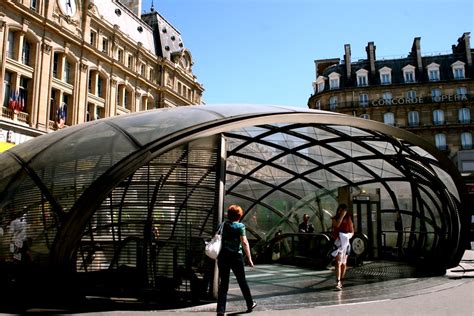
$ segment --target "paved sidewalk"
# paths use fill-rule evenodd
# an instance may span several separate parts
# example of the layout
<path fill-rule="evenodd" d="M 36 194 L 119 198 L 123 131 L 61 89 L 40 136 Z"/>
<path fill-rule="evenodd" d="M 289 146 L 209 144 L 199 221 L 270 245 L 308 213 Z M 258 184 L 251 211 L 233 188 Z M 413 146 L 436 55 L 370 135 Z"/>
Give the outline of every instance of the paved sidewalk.
<path fill-rule="evenodd" d="M 285 316 L 325 315 L 399 315 L 403 316 L 418 315 L 436 316 L 441 315 L 474 315 L 474 251 L 467 250 L 459 266 L 448 270 L 445 276 L 422 278 L 411 278 L 403 266 L 378 265 L 364 264 L 366 271 L 353 269 L 354 272 L 343 291 L 335 291 L 332 271 L 309 271 L 301 272 L 298 268 L 281 266 L 272 275 L 272 266 L 264 266 L 248 271 L 249 282 L 255 298 L 260 303 L 251 315 Z M 132 315 L 136 316 L 165 315 L 201 316 L 208 315 L 215 315 L 215 303 L 183 309 L 159 311 L 119 311 L 96 313 L 86 313 L 81 315 Z M 234 283 L 229 292 L 228 315 L 247 315 L 239 311 L 245 310 L 238 286 Z M 400 274 L 401 278 L 386 277 L 395 271 Z M 382 278 L 377 274 L 383 274 Z"/>

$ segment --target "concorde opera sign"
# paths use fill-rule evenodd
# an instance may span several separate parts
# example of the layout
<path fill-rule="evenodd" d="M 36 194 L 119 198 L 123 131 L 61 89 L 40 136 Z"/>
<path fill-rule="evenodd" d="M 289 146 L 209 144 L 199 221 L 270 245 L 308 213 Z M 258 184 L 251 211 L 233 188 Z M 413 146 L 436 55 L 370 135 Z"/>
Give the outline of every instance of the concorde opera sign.
<path fill-rule="evenodd" d="M 408 98 L 410 97 L 400 97 L 402 98 L 384 99 L 380 99 L 372 101 L 372 106 L 394 105 L 415 104 L 426 103 L 425 99 L 422 97 Z M 457 94 L 455 95 L 443 95 L 431 97 L 431 102 L 447 102 L 466 101 L 468 100 L 467 95 L 463 94 Z"/>

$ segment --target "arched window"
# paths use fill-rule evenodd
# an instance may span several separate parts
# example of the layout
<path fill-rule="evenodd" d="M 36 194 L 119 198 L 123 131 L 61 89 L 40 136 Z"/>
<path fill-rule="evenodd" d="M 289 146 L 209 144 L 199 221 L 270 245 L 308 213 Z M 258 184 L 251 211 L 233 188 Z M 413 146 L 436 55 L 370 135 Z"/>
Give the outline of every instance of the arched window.
<path fill-rule="evenodd" d="M 446 139 L 446 138 L 445 134 L 441 133 L 435 135 L 435 144 L 438 150 L 444 151 L 447 150 Z"/>
<path fill-rule="evenodd" d="M 419 126 L 420 122 L 419 119 L 419 115 L 418 111 L 412 111 L 408 112 L 408 126 L 410 127 L 414 127 Z"/>
<path fill-rule="evenodd" d="M 459 122 L 462 124 L 467 124 L 471 122 L 470 113 L 470 109 L 466 107 L 462 107 L 464 108 L 460 108 L 458 114 L 459 112 Z"/>
<path fill-rule="evenodd" d="M 472 143 L 472 133 L 468 132 L 464 132 L 462 133 L 461 134 L 461 148 L 465 150 L 468 150 L 473 148 Z"/>
<path fill-rule="evenodd" d="M 384 123 L 388 125 L 394 126 L 395 124 L 394 113 L 390 112 L 386 112 L 385 114 L 384 112 Z"/>
<path fill-rule="evenodd" d="M 444 125 L 445 123 L 444 115 L 444 111 L 440 109 L 438 109 L 433 111 L 433 121 L 434 125 Z"/>

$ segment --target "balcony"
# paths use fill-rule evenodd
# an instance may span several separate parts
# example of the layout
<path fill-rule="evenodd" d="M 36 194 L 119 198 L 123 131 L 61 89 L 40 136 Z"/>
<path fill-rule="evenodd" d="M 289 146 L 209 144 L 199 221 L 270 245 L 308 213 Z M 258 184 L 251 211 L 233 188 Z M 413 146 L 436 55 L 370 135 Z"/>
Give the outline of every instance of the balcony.
<path fill-rule="evenodd" d="M 30 123 L 29 122 L 29 114 L 25 112 L 15 112 L 11 109 L 6 107 L 2 107 L 2 117 L 10 119 L 16 121 L 26 124 Z"/>

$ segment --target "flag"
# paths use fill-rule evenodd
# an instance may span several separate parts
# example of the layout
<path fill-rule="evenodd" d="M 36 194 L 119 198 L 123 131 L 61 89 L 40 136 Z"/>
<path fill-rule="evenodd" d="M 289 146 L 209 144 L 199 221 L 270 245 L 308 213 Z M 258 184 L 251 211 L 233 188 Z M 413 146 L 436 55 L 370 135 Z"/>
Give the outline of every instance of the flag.
<path fill-rule="evenodd" d="M 19 112 L 23 112 L 25 107 L 24 96 L 20 94 L 19 95 L 18 106 L 18 110 Z"/>
<path fill-rule="evenodd" d="M 18 96 L 18 91 L 13 91 L 11 94 L 9 101 L 9 108 L 15 112 L 16 113 L 18 113 L 18 100 L 19 94 Z"/>
<path fill-rule="evenodd" d="M 57 111 L 57 122 L 58 128 L 62 128 L 64 127 L 67 116 L 67 104 L 63 102 L 62 102 Z"/>

